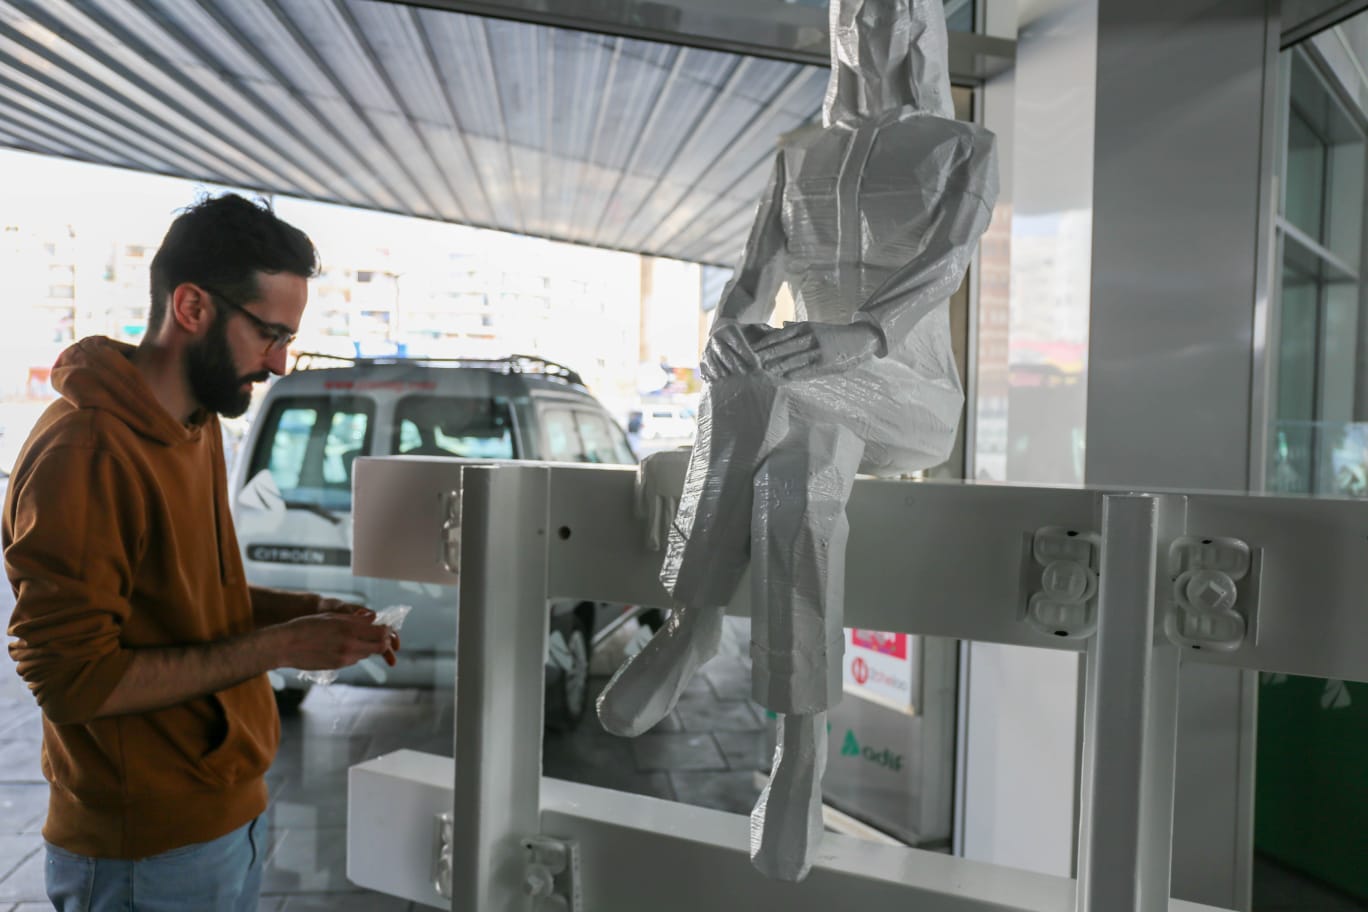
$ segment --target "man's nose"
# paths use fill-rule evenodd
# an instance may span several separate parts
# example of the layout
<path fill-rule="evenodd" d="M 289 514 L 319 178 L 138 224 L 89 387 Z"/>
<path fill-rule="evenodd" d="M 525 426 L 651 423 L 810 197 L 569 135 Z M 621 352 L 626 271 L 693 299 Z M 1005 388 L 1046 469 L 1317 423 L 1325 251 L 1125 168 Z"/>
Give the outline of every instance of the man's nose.
<path fill-rule="evenodd" d="M 287 365 L 288 353 L 286 348 L 273 348 L 267 353 L 266 365 L 269 370 L 276 375 L 283 376 L 287 371 Z"/>

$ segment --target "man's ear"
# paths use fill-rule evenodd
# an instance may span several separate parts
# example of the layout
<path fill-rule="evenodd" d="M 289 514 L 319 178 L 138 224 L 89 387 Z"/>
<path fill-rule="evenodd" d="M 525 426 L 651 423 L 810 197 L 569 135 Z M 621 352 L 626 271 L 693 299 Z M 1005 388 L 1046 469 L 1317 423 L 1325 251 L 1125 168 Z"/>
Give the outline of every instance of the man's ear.
<path fill-rule="evenodd" d="M 178 285 L 172 290 L 169 313 L 172 319 L 185 332 L 193 336 L 199 335 L 212 324 L 214 317 L 213 302 L 207 291 L 192 283 L 186 282 Z"/>

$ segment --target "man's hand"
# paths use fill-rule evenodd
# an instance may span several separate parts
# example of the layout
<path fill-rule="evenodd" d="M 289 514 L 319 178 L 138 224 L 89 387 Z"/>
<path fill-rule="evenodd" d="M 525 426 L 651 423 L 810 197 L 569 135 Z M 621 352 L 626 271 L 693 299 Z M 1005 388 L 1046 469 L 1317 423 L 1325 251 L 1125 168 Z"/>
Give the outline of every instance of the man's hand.
<path fill-rule="evenodd" d="M 329 597 L 320 597 L 318 613 L 323 614 L 334 613 L 355 615 L 366 619 L 368 623 L 373 623 L 377 614 L 372 610 L 360 605 Z M 391 631 L 392 637 L 392 647 L 383 653 L 384 661 L 393 668 L 397 661 L 395 654 L 400 647 L 400 638 L 397 631 Z"/>
<path fill-rule="evenodd" d="M 381 654 L 391 666 L 395 664 L 394 652 L 399 648 L 398 636 L 389 627 L 373 624 L 375 613 L 364 608 L 338 603 L 342 608 L 335 607 L 318 614 L 306 616 L 269 629 L 277 639 L 277 667 L 289 667 L 307 671 L 332 670 L 347 667 L 371 655 Z"/>
<path fill-rule="evenodd" d="M 845 372 L 873 358 L 878 350 L 880 341 L 878 331 L 867 323 L 833 324 L 805 321 L 788 323 L 781 329 L 771 332 L 754 344 L 753 351 L 763 370 L 782 379 L 799 381 Z"/>
<path fill-rule="evenodd" d="M 754 344 L 774 330 L 766 324 L 744 324 L 730 318 L 719 318 L 713 326 L 701 360 L 700 373 L 703 379 L 710 383 L 729 376 L 748 373 L 760 368 L 760 362 L 753 349 Z"/>

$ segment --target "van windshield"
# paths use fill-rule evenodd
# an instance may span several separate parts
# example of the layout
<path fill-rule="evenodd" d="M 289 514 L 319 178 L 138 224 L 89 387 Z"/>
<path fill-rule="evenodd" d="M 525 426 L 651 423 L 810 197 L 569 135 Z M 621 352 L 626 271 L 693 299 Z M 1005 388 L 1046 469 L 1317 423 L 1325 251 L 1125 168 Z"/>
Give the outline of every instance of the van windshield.
<path fill-rule="evenodd" d="M 269 472 L 289 508 L 347 511 L 351 510 L 351 472 L 354 459 L 369 452 L 374 413 L 373 401 L 360 397 L 285 397 L 276 401 L 265 418 L 265 424 L 252 456 L 248 478 L 265 469 Z"/>
<path fill-rule="evenodd" d="M 499 398 L 422 395 L 409 395 L 399 400 L 394 416 L 392 450 L 395 454 L 495 459 L 516 459 L 510 410 L 507 402 Z"/>

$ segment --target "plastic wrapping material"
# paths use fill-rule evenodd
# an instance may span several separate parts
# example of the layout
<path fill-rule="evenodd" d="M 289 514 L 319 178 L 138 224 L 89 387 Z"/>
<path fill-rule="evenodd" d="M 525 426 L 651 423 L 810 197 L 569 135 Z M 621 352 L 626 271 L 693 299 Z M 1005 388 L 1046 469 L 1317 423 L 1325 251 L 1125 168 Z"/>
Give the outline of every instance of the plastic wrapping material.
<path fill-rule="evenodd" d="M 723 295 L 701 367 L 707 383 L 683 491 L 669 531 L 661 578 L 677 604 L 669 624 L 615 676 L 598 703 L 606 727 L 626 735 L 647 730 L 669 711 L 693 672 L 717 650 L 716 628 L 747 566 L 751 566 L 753 693 L 795 739 L 840 698 L 846 522 L 845 507 L 856 473 L 899 474 L 938 465 L 951 451 L 964 398 L 951 347 L 946 301 L 956 288 L 991 216 L 998 188 L 993 134 L 953 119 L 946 55 L 948 45 L 940 0 L 832 0 L 832 71 L 821 128 L 801 129 L 783 138 L 742 259 Z M 806 825 L 820 799 L 821 762 L 813 737 L 777 750 L 773 780 L 753 814 L 752 858 L 768 875 L 793 881 L 806 875 L 821 832 L 785 832 Z M 767 324 L 782 283 L 793 292 L 798 320 L 777 329 Z M 648 459 L 641 468 L 641 498 L 652 504 L 651 479 L 659 474 Z"/>
<path fill-rule="evenodd" d="M 376 616 L 373 625 L 387 626 L 396 632 L 400 630 L 405 619 L 412 610 L 412 606 L 399 604 L 387 607 L 376 612 Z M 315 671 L 298 671 L 298 679 L 312 683 L 325 686 L 332 684 L 339 674 L 339 670 L 319 670 Z"/>

